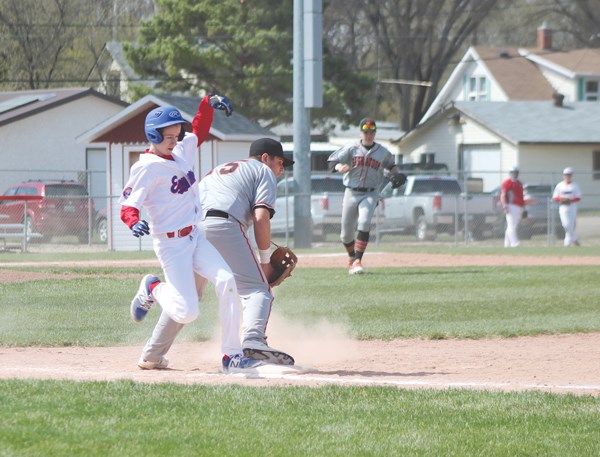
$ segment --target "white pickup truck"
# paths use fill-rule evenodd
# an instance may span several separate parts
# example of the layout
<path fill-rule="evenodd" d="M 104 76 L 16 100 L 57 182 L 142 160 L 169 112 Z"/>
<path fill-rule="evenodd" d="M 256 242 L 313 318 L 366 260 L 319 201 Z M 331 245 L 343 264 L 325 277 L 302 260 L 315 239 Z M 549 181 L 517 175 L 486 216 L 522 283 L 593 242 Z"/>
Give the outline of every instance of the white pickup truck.
<path fill-rule="evenodd" d="M 418 241 L 434 240 L 439 233 L 453 233 L 464 230 L 466 221 L 467 234 L 474 239 L 484 239 L 486 235 L 491 236 L 493 226 L 498 216 L 494 208 L 493 196 L 486 194 L 468 194 L 463 192 L 460 182 L 457 178 L 449 176 L 417 175 L 407 177 L 406 183 L 398 189 L 392 189 L 389 183 L 381 192 L 384 217 L 379 227 L 380 233 L 409 233 L 413 230 Z"/>
<path fill-rule="evenodd" d="M 314 239 L 321 239 L 328 233 L 339 232 L 341 223 L 342 203 L 345 188 L 343 184 L 341 175 L 333 174 L 313 174 L 311 178 L 311 214 Z M 297 192 L 293 176 L 280 180 L 277 186 L 277 198 L 275 208 L 275 214 L 271 220 L 271 231 L 273 235 L 293 234 L 294 228 L 294 196 Z"/>

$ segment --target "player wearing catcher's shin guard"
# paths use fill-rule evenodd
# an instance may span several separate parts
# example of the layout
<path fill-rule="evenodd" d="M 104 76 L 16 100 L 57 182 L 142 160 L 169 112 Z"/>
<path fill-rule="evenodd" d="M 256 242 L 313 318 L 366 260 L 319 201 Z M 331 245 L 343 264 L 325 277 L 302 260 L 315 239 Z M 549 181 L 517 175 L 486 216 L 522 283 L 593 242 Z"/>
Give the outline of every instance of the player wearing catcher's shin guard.
<path fill-rule="evenodd" d="M 400 187 L 406 180 L 395 165 L 393 155 L 384 147 L 374 141 L 376 130 L 376 122 L 371 119 L 363 119 L 360 123 L 360 141 L 348 146 L 343 147 L 331 154 L 328 160 L 330 171 L 344 173 L 343 182 L 346 187 L 343 200 L 341 230 L 340 238 L 349 256 L 349 274 L 363 274 L 362 258 L 368 244 L 371 221 L 379 200 L 379 193 L 385 180 L 384 171 L 389 170 L 392 174 L 389 179 L 394 187 Z"/>

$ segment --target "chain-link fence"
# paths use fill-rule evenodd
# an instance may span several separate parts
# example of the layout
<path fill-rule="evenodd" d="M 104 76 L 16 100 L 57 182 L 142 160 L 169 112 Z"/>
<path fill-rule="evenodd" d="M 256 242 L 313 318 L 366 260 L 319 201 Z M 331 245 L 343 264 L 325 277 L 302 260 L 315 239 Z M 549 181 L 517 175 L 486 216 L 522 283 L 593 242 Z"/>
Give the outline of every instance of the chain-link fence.
<path fill-rule="evenodd" d="M 119 219 L 118 191 L 111 195 L 107 192 L 106 174 L 102 172 L 62 171 L 47 171 L 29 172 L 29 177 L 23 178 L 23 172 L 0 170 L 3 195 L 0 199 L 0 249 L 17 249 L 31 251 L 75 249 L 126 250 L 151 249 L 151 242 L 133 238 Z M 389 188 L 384 188 L 372 222 L 370 242 L 384 248 L 396 244 L 472 244 L 484 246 L 503 246 L 506 221 L 499 199 L 499 185 L 507 176 L 505 172 L 471 172 L 469 176 L 448 172 L 448 176 L 457 177 L 461 187 L 460 194 L 426 193 L 420 218 L 418 204 L 409 197 L 405 199 L 411 207 L 410 217 L 400 219 L 405 209 L 396 203 L 402 200 L 403 187 L 392 194 Z M 541 246 L 562 245 L 564 236 L 557 203 L 551 199 L 555 185 L 562 180 L 562 173 L 521 173 L 520 179 L 524 183 L 527 217 L 519 221 L 518 234 L 522 245 Z M 321 173 L 312 175 L 311 188 L 312 239 L 314 244 L 339 244 L 343 192 L 345 188 L 339 175 Z M 575 171 L 574 180 L 581 188 L 582 199 L 578 206 L 576 231 L 582 245 L 600 244 L 600 191 L 595 173 Z M 297 196 L 292 175 L 287 172 L 279 182 L 275 216 L 272 220 L 273 238 L 279 243 L 294 245 L 294 204 Z"/>
<path fill-rule="evenodd" d="M 0 181 L 3 187 L 0 199 L 0 249 L 17 248 L 23 250 L 30 250 L 43 245 L 105 246 L 108 240 L 107 219 L 107 209 L 109 198 L 106 191 L 106 173 L 71 170 L 51 171 L 0 170 Z"/>
<path fill-rule="evenodd" d="M 384 247 L 392 244 L 423 243 L 470 244 L 490 246 L 503 246 L 506 228 L 506 218 L 500 200 L 500 185 L 508 176 L 506 172 L 499 171 L 473 172 L 467 174 L 448 171 L 435 178 L 447 176 L 456 178 L 460 185 L 460 192 L 456 194 L 428 191 L 416 195 L 404 196 L 404 187 L 392 192 L 390 187 L 383 187 L 378 206 L 372 221 L 370 242 Z M 518 235 L 522 245 L 550 246 L 562 245 L 565 234 L 559 215 L 559 203 L 552 199 L 555 185 L 563 179 L 561 170 L 555 173 L 539 172 L 522 172 L 519 178 L 524 183 L 525 216 L 518 224 Z M 313 241 L 317 243 L 340 243 L 341 200 L 345 189 L 342 183 L 337 183 L 335 189 L 317 184 L 320 174 L 313 174 L 311 178 L 312 184 L 311 204 Z M 578 204 L 576 231 L 582 244 L 600 244 L 600 191 L 597 175 L 591 172 L 576 172 L 573 179 L 581 189 L 582 199 Z M 293 246 L 295 195 L 293 185 L 282 186 L 283 179 L 279 185 L 275 216 L 272 221 L 274 236 Z M 412 174 L 425 177 L 426 173 L 412 172 Z M 286 179 L 293 179 L 287 173 Z"/>

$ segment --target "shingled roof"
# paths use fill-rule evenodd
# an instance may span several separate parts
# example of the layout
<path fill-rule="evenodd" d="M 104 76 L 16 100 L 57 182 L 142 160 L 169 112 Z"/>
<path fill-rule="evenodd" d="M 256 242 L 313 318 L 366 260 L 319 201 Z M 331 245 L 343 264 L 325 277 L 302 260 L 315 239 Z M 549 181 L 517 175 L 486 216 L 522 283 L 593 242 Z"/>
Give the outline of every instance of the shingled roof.
<path fill-rule="evenodd" d="M 144 131 L 144 120 L 147 113 L 158 106 L 175 106 L 181 111 L 182 117 L 190 123 L 197 112 L 200 98 L 176 95 L 158 94 L 150 94 L 135 102 L 119 113 L 77 138 L 78 142 L 84 143 L 95 142 L 134 143 L 146 142 Z M 263 137 L 279 138 L 275 134 L 235 111 L 235 104 L 234 111 L 228 118 L 222 110 L 215 110 L 210 132 L 212 137 L 222 141 L 251 141 Z"/>
<path fill-rule="evenodd" d="M 59 106 L 87 96 L 93 96 L 110 101 L 127 107 L 127 103 L 113 97 L 108 96 L 98 92 L 91 88 L 58 88 L 56 89 L 46 89 L 19 91 L 0 92 L 0 125 L 5 125 Z"/>
<path fill-rule="evenodd" d="M 535 65 L 535 64 L 526 58 L 520 55 L 517 48 L 493 48 L 475 47 L 474 49 L 480 59 L 484 61 L 489 70 L 509 99 L 518 100 L 551 100 L 554 89 Z"/>
<path fill-rule="evenodd" d="M 452 105 L 467 117 L 472 119 L 514 144 L 525 143 L 537 143 L 541 144 L 556 143 L 600 143 L 600 128 L 598 128 L 598 119 L 600 119 L 600 103 L 576 102 L 555 107 L 552 101 L 510 101 L 508 102 L 456 102 Z"/>
<path fill-rule="evenodd" d="M 574 75 L 589 74 L 600 75 L 600 49 L 592 48 L 577 49 L 564 51 L 548 50 L 541 50 L 536 48 L 534 49 L 524 49 L 520 50 L 521 54 L 526 54 L 529 58 L 533 60 L 537 58 L 536 62 L 541 62 L 545 61 L 556 66 L 559 66 L 566 70 L 571 71 Z"/>
<path fill-rule="evenodd" d="M 211 128 L 225 135 L 232 135 L 236 134 L 249 135 L 255 135 L 261 137 L 274 136 L 274 133 L 262 127 L 244 116 L 237 113 L 234 106 L 234 113 L 229 117 L 225 116 L 222 112 L 216 110 Z M 178 108 L 187 115 L 187 119 L 191 121 L 198 109 L 199 97 L 192 97 L 172 95 L 158 95 L 157 97 L 166 102 L 166 104 L 174 106 Z"/>

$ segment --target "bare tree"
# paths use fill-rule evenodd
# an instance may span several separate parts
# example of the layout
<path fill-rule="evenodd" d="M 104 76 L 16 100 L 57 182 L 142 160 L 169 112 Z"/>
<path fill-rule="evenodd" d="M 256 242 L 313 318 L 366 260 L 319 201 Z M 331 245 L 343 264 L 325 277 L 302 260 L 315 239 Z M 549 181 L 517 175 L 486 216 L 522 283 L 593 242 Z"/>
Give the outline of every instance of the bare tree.
<path fill-rule="evenodd" d="M 29 89 L 44 88 L 54 85 L 69 86 L 82 84 L 97 60 L 106 42 L 113 40 L 130 40 L 137 36 L 139 18 L 147 16 L 152 13 L 154 4 L 151 0 L 0 0 L 0 78 L 0 86 L 5 89 Z"/>
<path fill-rule="evenodd" d="M 554 5 L 548 8 L 560 18 L 559 26 L 560 30 L 571 35 L 579 46 L 584 47 L 600 47 L 600 0 L 554 0 Z"/>
<path fill-rule="evenodd" d="M 499 0 L 332 0 L 328 6 L 334 10 L 361 12 L 355 17 L 361 23 L 351 25 L 349 12 L 346 21 L 326 23 L 335 29 L 329 33 L 329 45 L 348 54 L 348 40 L 353 40 L 355 62 L 368 64 L 361 71 L 377 72 L 380 79 L 396 80 L 403 83 L 394 84 L 391 90 L 400 114 L 400 125 L 403 130 L 408 130 L 416 125 L 436 95 L 446 70 L 466 41 L 470 38 L 480 22 L 486 17 Z M 406 81 L 427 81 L 431 86 L 406 84 Z"/>
<path fill-rule="evenodd" d="M 0 23 L 2 27 L 3 33 L 8 35 L 4 39 L 11 50 L 11 61 L 9 65 L 14 83 L 14 88 L 27 88 L 31 89 L 48 87 L 54 76 L 62 55 L 75 38 L 74 30 L 66 26 L 74 12 L 72 0 L 56 0 L 40 2 L 35 0 L 2 0 L 0 4 Z"/>

